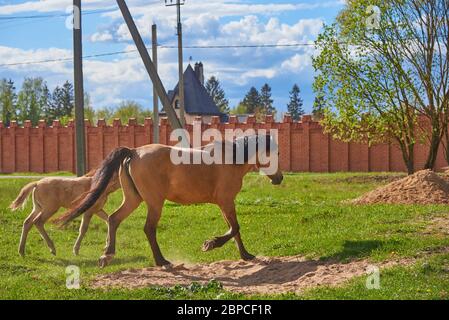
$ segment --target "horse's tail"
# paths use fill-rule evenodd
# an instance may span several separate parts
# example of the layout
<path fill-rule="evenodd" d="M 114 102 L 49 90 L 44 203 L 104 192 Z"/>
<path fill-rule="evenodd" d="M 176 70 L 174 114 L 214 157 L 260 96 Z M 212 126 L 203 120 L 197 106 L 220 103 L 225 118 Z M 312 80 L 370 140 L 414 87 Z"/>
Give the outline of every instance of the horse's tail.
<path fill-rule="evenodd" d="M 121 147 L 114 150 L 109 154 L 95 174 L 89 191 L 76 207 L 71 209 L 59 218 L 55 220 L 56 223 L 63 226 L 79 216 L 95 205 L 96 201 L 100 198 L 107 188 L 110 181 L 119 170 L 121 165 L 125 159 L 130 159 L 134 155 L 131 149 L 125 147 Z"/>
<path fill-rule="evenodd" d="M 28 196 L 34 189 L 37 185 L 38 182 L 31 182 L 22 188 L 19 194 L 16 199 L 12 202 L 9 208 L 14 211 L 21 207 L 23 208 L 25 206 Z"/>

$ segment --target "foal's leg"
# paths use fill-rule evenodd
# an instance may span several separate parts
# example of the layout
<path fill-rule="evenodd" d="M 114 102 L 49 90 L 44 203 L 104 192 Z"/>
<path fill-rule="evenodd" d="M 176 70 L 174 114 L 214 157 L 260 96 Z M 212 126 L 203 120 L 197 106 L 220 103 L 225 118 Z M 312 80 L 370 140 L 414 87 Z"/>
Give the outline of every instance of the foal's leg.
<path fill-rule="evenodd" d="M 54 255 L 56 255 L 56 249 L 53 242 L 48 235 L 44 227 L 44 225 L 48 219 L 52 216 L 53 216 L 56 211 L 57 210 L 52 211 L 54 210 L 49 211 L 45 210 L 46 211 L 42 211 L 34 220 L 34 223 L 36 227 L 41 235 L 41 236 L 45 241 L 50 250 L 50 252 Z"/>
<path fill-rule="evenodd" d="M 230 202 L 220 206 L 223 215 L 226 221 L 230 228 L 227 233 L 222 236 L 216 237 L 213 239 L 205 241 L 203 245 L 203 251 L 208 251 L 222 246 L 229 240 L 234 237 L 242 259 L 247 260 L 252 259 L 255 257 L 248 253 L 245 248 L 241 239 L 239 230 L 240 228 L 237 220 L 235 206 L 233 202 Z"/>
<path fill-rule="evenodd" d="M 25 254 L 25 248 L 27 237 L 28 234 L 34 223 L 33 221 L 36 216 L 40 213 L 40 208 L 35 205 L 34 205 L 33 209 L 31 213 L 25 220 L 23 223 L 22 231 L 18 250 L 19 254 L 23 257 Z"/>
<path fill-rule="evenodd" d="M 82 220 L 79 231 L 79 234 L 73 248 L 73 251 L 74 255 L 78 255 L 79 253 L 81 243 L 88 229 L 93 213 L 88 211 L 83 215 Z"/>
<path fill-rule="evenodd" d="M 156 239 L 156 234 L 157 226 L 161 216 L 162 205 L 153 206 L 148 203 L 148 210 L 146 222 L 144 229 L 146 235 L 153 253 L 153 255 L 156 265 L 159 266 L 169 265 L 171 263 L 165 259 L 162 254 Z"/>

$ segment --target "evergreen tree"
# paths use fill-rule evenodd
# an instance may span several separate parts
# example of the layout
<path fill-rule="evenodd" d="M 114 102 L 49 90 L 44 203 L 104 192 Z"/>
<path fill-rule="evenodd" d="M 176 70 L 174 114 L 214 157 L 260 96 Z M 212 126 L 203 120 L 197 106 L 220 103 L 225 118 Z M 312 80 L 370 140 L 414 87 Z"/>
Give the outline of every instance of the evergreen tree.
<path fill-rule="evenodd" d="M 63 119 L 67 119 L 71 117 L 74 109 L 74 94 L 73 85 L 67 80 L 62 87 L 57 86 L 54 90 L 50 98 L 48 105 L 45 109 L 45 115 L 49 124 L 51 124 L 53 120 L 57 119 L 61 120 Z"/>
<path fill-rule="evenodd" d="M 292 117 L 292 119 L 296 121 L 300 119 L 300 117 L 304 114 L 303 105 L 303 101 L 301 97 L 300 96 L 300 89 L 298 85 L 294 83 L 294 85 L 291 92 L 290 93 L 290 101 L 287 106 L 288 111 Z"/>
<path fill-rule="evenodd" d="M 0 82 L 0 118 L 6 126 L 10 126 L 10 121 L 15 118 L 15 111 L 17 96 L 15 92 L 14 82 L 11 80 L 2 79 Z"/>
<path fill-rule="evenodd" d="M 273 105 L 273 99 L 271 99 L 271 87 L 266 83 L 261 89 L 260 97 L 261 103 L 261 112 L 264 114 L 271 115 L 275 115 L 276 111 L 276 110 Z"/>
<path fill-rule="evenodd" d="M 257 112 L 261 105 L 261 100 L 260 95 L 258 91 L 255 87 L 251 87 L 251 88 L 241 103 L 245 108 L 246 109 L 246 113 L 250 114 L 254 114 Z"/>
<path fill-rule="evenodd" d="M 212 98 L 215 103 L 221 112 L 226 114 L 230 112 L 229 103 L 225 96 L 225 93 L 219 81 L 216 77 L 212 76 L 206 83 L 205 87 L 207 92 Z"/>

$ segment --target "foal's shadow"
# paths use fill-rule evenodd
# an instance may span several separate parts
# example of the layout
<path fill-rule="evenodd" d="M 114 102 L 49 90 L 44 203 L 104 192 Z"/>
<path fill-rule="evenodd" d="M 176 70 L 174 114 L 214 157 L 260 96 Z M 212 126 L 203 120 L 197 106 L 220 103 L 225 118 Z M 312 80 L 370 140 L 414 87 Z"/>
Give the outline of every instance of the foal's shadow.
<path fill-rule="evenodd" d="M 36 258 L 35 260 L 40 263 L 55 264 L 55 263 L 62 266 L 66 266 L 74 264 L 80 265 L 78 266 L 83 267 L 98 267 L 98 263 L 99 259 L 92 259 L 90 258 L 85 260 L 81 259 L 78 261 L 73 260 L 64 258 L 57 258 L 53 260 L 42 258 Z M 133 257 L 128 257 L 122 258 L 118 257 L 113 259 L 112 265 L 119 265 L 137 263 L 147 263 L 149 258 L 145 256 L 135 256 Z"/>

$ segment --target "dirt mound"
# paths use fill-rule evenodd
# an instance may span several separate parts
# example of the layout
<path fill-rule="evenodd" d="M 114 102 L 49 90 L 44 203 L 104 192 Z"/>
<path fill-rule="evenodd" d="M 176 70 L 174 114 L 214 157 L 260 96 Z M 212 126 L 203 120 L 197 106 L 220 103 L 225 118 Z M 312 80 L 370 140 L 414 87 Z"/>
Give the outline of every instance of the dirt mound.
<path fill-rule="evenodd" d="M 251 262 L 239 261 L 221 261 L 209 264 L 183 265 L 178 265 L 167 269 L 156 267 L 141 269 L 132 269 L 110 274 L 100 275 L 92 281 L 92 287 L 97 288 L 119 287 L 131 289 L 152 286 L 160 286 L 171 287 L 177 285 L 189 285 L 193 282 L 197 282 L 203 285 L 214 279 L 220 282 L 227 291 L 249 294 L 270 294 L 292 292 L 299 293 L 305 289 L 323 285 L 336 286 L 356 276 L 367 274 L 368 267 L 373 264 L 367 260 L 358 260 L 346 263 L 341 263 L 334 261 L 307 260 L 300 256 L 290 256 L 292 257 L 258 258 Z M 399 265 L 408 265 L 414 262 L 414 259 L 402 259 L 374 264 L 381 268 Z"/>
<path fill-rule="evenodd" d="M 369 204 L 380 203 L 403 204 L 449 204 L 449 184 L 445 179 L 434 172 L 430 170 L 423 170 L 417 172 L 414 174 L 393 182 L 369 192 L 358 198 L 351 201 L 354 204 Z"/>

